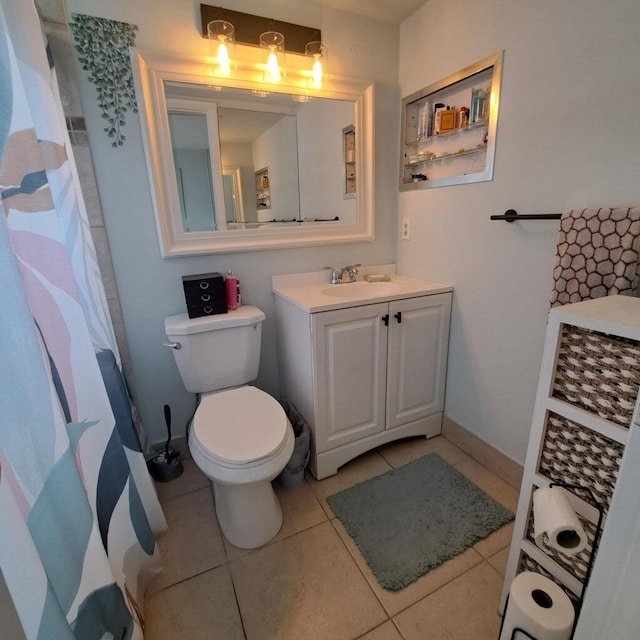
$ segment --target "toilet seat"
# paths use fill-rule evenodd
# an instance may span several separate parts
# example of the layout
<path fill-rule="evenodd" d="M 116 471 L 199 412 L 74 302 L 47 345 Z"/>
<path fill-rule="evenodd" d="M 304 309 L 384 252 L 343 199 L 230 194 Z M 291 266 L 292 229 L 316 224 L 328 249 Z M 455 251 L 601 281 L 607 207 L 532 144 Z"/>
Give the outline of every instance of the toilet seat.
<path fill-rule="evenodd" d="M 203 397 L 194 417 L 191 436 L 201 455 L 215 464 L 230 468 L 255 466 L 279 454 L 288 441 L 289 422 L 281 405 L 268 394 L 254 387 L 247 386 L 209 394 Z"/>

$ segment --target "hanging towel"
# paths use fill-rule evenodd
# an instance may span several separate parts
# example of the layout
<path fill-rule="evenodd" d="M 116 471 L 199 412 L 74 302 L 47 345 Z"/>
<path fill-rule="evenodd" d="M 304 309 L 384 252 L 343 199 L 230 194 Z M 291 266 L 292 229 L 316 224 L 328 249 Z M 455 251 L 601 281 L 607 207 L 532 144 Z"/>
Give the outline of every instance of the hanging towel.
<path fill-rule="evenodd" d="M 639 255 L 640 251 L 640 207 L 620 207 L 616 208 L 598 208 L 576 209 L 565 212 L 561 218 L 553 277 L 554 282 L 551 297 L 551 307 L 612 295 L 636 295 L 640 273 Z"/>

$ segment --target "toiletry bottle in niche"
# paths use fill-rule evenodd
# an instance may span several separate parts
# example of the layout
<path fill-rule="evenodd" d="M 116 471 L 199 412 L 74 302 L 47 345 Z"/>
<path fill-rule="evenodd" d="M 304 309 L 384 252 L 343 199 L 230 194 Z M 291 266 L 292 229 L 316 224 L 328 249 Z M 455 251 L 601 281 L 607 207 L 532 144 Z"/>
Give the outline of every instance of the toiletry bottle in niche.
<path fill-rule="evenodd" d="M 434 107 L 433 130 L 433 135 L 436 135 L 440 133 L 441 112 L 447 109 L 443 103 L 436 103 Z"/>
<path fill-rule="evenodd" d="M 241 296 L 240 284 L 239 280 L 236 279 L 236 303 L 238 308 L 240 307 L 242 303 Z"/>
<path fill-rule="evenodd" d="M 469 122 L 468 121 L 468 113 L 469 111 L 467 107 L 463 106 L 460 109 L 458 125 L 461 128 L 467 126 Z"/>
<path fill-rule="evenodd" d="M 228 310 L 233 310 L 237 309 L 237 305 L 238 289 L 237 280 L 233 274 L 232 269 L 229 269 L 225 282 L 226 302 Z"/>

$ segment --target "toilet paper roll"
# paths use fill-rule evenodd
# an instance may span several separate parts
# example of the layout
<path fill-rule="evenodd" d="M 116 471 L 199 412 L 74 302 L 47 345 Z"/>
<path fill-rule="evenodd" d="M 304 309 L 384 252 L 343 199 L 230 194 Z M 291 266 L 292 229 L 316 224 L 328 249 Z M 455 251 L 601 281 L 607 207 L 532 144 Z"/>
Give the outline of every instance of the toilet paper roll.
<path fill-rule="evenodd" d="M 537 573 L 525 571 L 516 576 L 511 585 L 502 628 L 499 640 L 521 640 L 528 640 L 528 636 L 515 629 L 521 629 L 537 640 L 568 640 L 571 635 L 575 613 L 570 599 L 558 585 L 549 579 Z"/>
<path fill-rule="evenodd" d="M 538 488 L 533 495 L 534 531 L 534 538 L 537 545 L 541 548 L 543 541 L 550 547 L 568 555 L 575 555 L 581 552 L 588 545 L 588 539 L 580 521 L 570 504 L 563 489 L 559 487 Z M 548 539 L 544 541 L 545 534 Z"/>

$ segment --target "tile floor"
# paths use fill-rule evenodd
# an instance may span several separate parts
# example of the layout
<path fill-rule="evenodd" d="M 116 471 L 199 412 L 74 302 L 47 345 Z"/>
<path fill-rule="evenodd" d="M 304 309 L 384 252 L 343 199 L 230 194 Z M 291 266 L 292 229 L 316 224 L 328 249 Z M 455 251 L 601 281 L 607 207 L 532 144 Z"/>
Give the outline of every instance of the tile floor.
<path fill-rule="evenodd" d="M 353 543 L 325 501 L 326 496 L 434 451 L 506 507 L 516 512 L 518 492 L 440 435 L 433 439 L 414 438 L 393 443 L 366 454 L 340 468 L 338 475 L 316 482 L 309 473 L 303 486 L 292 491 L 276 487 L 285 515 L 281 531 L 267 546 L 251 551 L 236 549 L 223 538 L 216 520 L 210 485 L 191 460 L 185 460 L 185 473 L 175 481 L 157 487 L 170 530 L 158 540 L 166 568 L 151 584 L 146 597 L 146 640 L 166 640 L 174 638 L 222 640 L 496 640 L 501 622 L 497 611 L 513 524 L 507 525 L 473 547 L 396 593 L 381 589 Z"/>

